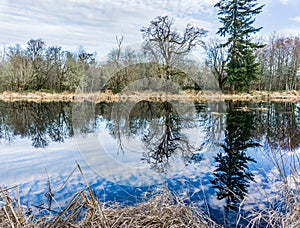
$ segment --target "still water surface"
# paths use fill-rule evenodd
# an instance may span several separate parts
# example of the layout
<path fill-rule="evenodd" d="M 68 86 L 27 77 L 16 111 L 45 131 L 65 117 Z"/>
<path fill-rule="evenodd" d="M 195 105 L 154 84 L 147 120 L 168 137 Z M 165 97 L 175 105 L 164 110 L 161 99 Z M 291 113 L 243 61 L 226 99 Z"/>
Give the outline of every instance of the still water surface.
<path fill-rule="evenodd" d="M 145 193 L 167 188 L 184 198 L 187 203 L 192 203 L 207 210 L 212 218 L 221 224 L 228 220 L 234 223 L 236 214 L 241 204 L 244 211 L 261 208 L 274 199 L 283 180 L 289 178 L 291 167 L 300 170 L 297 160 L 300 150 L 300 103 L 261 103 L 227 102 L 203 104 L 199 103 L 163 102 L 140 101 L 136 103 L 132 102 L 106 103 L 93 104 L 88 102 L 76 103 L 53 102 L 47 103 L 21 102 L 0 102 L 0 185 L 8 188 L 18 185 L 22 204 L 29 206 L 38 214 L 54 213 L 65 207 L 67 202 L 78 192 L 86 188 L 83 178 L 76 167 L 76 162 L 80 165 L 88 182 L 99 199 L 105 202 L 117 201 L 122 204 L 132 204 L 144 200 Z M 49 199 L 49 185 L 54 195 L 54 200 Z"/>

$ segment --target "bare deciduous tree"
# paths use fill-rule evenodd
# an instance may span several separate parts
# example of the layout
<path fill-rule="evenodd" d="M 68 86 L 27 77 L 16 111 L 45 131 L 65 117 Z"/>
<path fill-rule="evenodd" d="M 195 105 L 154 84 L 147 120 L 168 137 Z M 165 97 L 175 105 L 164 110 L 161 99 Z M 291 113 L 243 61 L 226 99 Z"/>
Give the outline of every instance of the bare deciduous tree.
<path fill-rule="evenodd" d="M 257 55 L 258 59 L 261 64 L 260 69 L 261 78 L 260 89 L 269 90 L 294 90 L 299 88 L 300 77 L 299 73 L 300 65 L 300 38 L 296 36 L 294 37 L 284 37 L 273 34 L 268 41 L 266 46 L 262 49 L 258 51 Z"/>
<path fill-rule="evenodd" d="M 219 87 L 222 91 L 226 80 L 226 75 L 225 68 L 227 57 L 227 52 L 225 48 L 221 46 L 221 41 L 217 39 L 210 39 L 210 41 L 205 45 L 205 49 L 207 56 L 206 64 L 208 65 L 211 71 L 217 80 L 219 85 Z"/>
<path fill-rule="evenodd" d="M 194 48 L 199 44 L 203 44 L 202 37 L 206 35 L 207 31 L 202 28 L 194 27 L 189 24 L 186 27 L 183 33 L 178 32 L 173 26 L 175 21 L 167 16 L 159 16 L 150 22 L 150 27 L 143 27 L 141 31 L 145 40 L 144 45 L 144 50 L 152 55 L 155 59 L 155 60 L 163 65 L 165 69 L 166 79 L 169 79 L 172 74 L 172 69 L 176 61 L 186 55 Z"/>

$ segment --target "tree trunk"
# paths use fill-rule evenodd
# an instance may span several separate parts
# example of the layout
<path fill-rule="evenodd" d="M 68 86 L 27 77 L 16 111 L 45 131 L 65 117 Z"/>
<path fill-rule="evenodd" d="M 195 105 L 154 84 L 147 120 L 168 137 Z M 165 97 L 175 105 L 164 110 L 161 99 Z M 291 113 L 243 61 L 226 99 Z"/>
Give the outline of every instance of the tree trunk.
<path fill-rule="evenodd" d="M 230 91 L 232 94 L 235 93 L 235 85 L 233 81 L 230 85 Z"/>

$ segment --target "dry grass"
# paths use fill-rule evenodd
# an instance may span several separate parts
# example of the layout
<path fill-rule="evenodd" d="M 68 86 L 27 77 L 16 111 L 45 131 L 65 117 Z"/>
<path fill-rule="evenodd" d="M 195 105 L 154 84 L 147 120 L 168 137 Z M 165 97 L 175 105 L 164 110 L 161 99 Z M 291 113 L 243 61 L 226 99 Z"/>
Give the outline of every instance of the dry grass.
<path fill-rule="evenodd" d="M 198 92 L 192 91 L 181 91 L 177 94 L 174 94 L 162 92 L 153 92 L 149 91 L 137 92 L 123 92 L 119 94 L 114 94 L 108 91 L 104 93 L 99 92 L 89 93 L 54 93 L 38 92 L 28 93 L 6 92 L 0 93 L 0 100 L 7 101 L 20 101 L 22 100 L 38 102 L 63 101 L 82 101 L 87 100 L 98 103 L 104 101 L 112 102 L 121 101 L 138 101 L 142 100 L 157 101 L 166 101 L 175 100 L 179 101 L 194 100 L 201 102 L 232 100 L 251 101 L 255 102 L 268 101 L 281 101 L 296 102 L 300 101 L 300 91 L 277 92 L 255 91 L 248 93 L 226 94 L 222 94 L 221 92 L 209 91 L 202 91 Z"/>
<path fill-rule="evenodd" d="M 22 206 L 19 197 L 14 199 L 9 196 L 10 191 L 15 190 L 18 195 L 18 188 L 8 189 L 0 189 L 0 227 L 101 227 L 105 228 L 112 227 L 144 227 L 148 228 L 173 227 L 219 227 L 208 215 L 204 213 L 198 208 L 186 205 L 180 198 L 171 194 L 167 189 L 151 195 L 145 202 L 132 206 L 123 207 L 118 204 L 107 205 L 99 201 L 93 194 L 91 189 L 82 174 L 87 189 L 73 196 L 66 208 L 57 215 L 51 214 L 47 216 L 37 218 L 33 215 L 26 215 L 30 208 Z M 269 207 L 252 211 L 247 219 L 249 223 L 246 227 L 284 227 L 295 228 L 300 227 L 300 192 L 299 173 L 298 176 L 289 176 L 289 180 L 283 182 L 279 187 L 281 191 L 276 201 L 269 202 Z M 78 164 L 78 169 L 82 172 Z"/>
<path fill-rule="evenodd" d="M 86 217 L 78 223 L 79 227 L 85 226 L 90 227 L 156 227 L 216 227 L 216 225 L 207 217 L 194 208 L 188 207 L 177 198 L 172 197 L 168 192 L 165 192 L 152 197 L 146 202 L 133 207 L 128 207 L 122 208 L 117 205 L 105 208 L 98 204 L 96 204 L 88 208 L 88 212 Z"/>
<path fill-rule="evenodd" d="M 228 94 L 224 94 L 223 93 L 222 98 L 226 100 L 234 100 L 246 101 L 259 102 L 269 101 L 282 102 L 296 102 L 300 101 L 300 91 L 296 91 L 294 90 L 292 91 L 276 91 L 272 92 L 264 91 L 253 91 L 249 93 Z"/>
<path fill-rule="evenodd" d="M 15 203 L 13 201 L 10 197 L 7 190 L 0 189 L 0 202 L 3 200 L 4 204 L 0 209 L 0 226 L 3 227 L 24 227 L 27 222 L 25 217 L 21 209 L 20 199 L 18 197 L 17 201 L 18 203 L 14 206 Z"/>
<path fill-rule="evenodd" d="M 148 228 L 173 227 L 221 227 L 211 220 L 209 216 L 200 211 L 199 208 L 188 206 L 182 202 L 180 198 L 173 195 L 167 190 L 154 194 L 145 202 L 132 206 L 123 207 L 118 204 L 106 205 L 95 198 L 89 186 L 87 184 L 87 190 L 80 192 L 73 197 L 65 209 L 56 216 L 51 215 L 43 217 L 35 218 L 34 215 L 26 215 L 27 207 L 21 206 L 20 198 L 14 199 L 9 196 L 9 190 L 0 189 L 0 219 L 0 227 L 101 227 L 105 228 L 112 227 L 144 227 Z M 246 219 L 250 222 L 246 227 L 284 227 L 295 228 L 300 227 L 300 202 L 299 181 L 295 179 L 299 187 L 295 189 L 285 183 L 282 187 L 281 191 L 282 195 L 275 205 L 270 203 L 270 207 L 262 210 L 255 211 Z M 14 189 L 18 192 L 18 187 Z"/>
<path fill-rule="evenodd" d="M 9 190 L 0 189 L 0 201 L 3 205 L 0 208 L 0 227 L 101 227 L 105 228 L 112 227 L 144 227 L 148 228 L 163 227 L 218 227 L 211 219 L 197 208 L 189 206 L 182 202 L 178 197 L 174 196 L 167 190 L 155 194 L 149 197 L 147 201 L 133 206 L 122 207 L 118 204 L 110 205 L 106 205 L 99 201 L 93 194 L 91 189 L 83 176 L 85 182 L 87 187 L 87 191 L 82 191 L 74 196 L 70 201 L 66 208 L 57 215 L 35 218 L 33 215 L 27 216 L 25 212 L 29 209 L 21 207 L 20 199 L 13 200 L 8 194 Z M 78 168 L 82 174 L 82 170 L 78 164 Z"/>
<path fill-rule="evenodd" d="M 158 227 L 217 227 L 217 225 L 197 209 L 187 206 L 183 203 L 166 192 L 151 197 L 147 202 L 141 203 L 135 206 L 122 207 L 116 204 L 110 206 L 106 206 L 85 192 L 81 192 L 72 199 L 66 209 L 56 216 L 49 216 L 36 219 L 32 216 L 26 216 L 22 210 L 20 204 L 11 199 L 8 195 L 6 191 L 1 191 L 1 195 L 2 199 L 6 204 L 0 208 L 0 226 L 3 227 L 105 227 L 147 227 L 151 228 Z"/>
<path fill-rule="evenodd" d="M 300 227 L 300 192 L 297 190 L 291 190 L 289 186 L 288 189 L 281 189 L 282 196 L 281 194 L 275 202 L 270 202 L 270 205 L 264 209 L 256 210 L 258 211 L 253 211 L 249 217 L 249 223 L 248 227 L 279 227 L 286 228 L 284 227 L 292 228 L 296 228 Z"/>
<path fill-rule="evenodd" d="M 272 197 L 266 195 L 265 200 L 270 199 L 266 203 L 269 205 L 266 207 L 252 212 L 249 218 L 250 222 L 248 227 L 283 227 L 296 228 L 300 227 L 300 174 L 299 170 L 300 164 L 300 159 L 299 154 L 295 151 L 289 151 L 289 153 L 285 153 L 280 149 L 278 150 L 271 150 L 269 158 L 272 162 L 276 168 L 275 176 L 278 176 L 278 181 L 271 183 L 275 186 L 273 188 L 276 194 Z"/>
<path fill-rule="evenodd" d="M 74 97 L 74 93 L 63 92 L 65 93 L 58 93 L 38 92 L 28 92 L 24 93 L 18 92 L 3 92 L 1 93 L 0 94 L 0 100 L 2 100 L 6 102 L 21 101 L 25 101 L 42 102 L 61 101 L 72 101 Z"/>

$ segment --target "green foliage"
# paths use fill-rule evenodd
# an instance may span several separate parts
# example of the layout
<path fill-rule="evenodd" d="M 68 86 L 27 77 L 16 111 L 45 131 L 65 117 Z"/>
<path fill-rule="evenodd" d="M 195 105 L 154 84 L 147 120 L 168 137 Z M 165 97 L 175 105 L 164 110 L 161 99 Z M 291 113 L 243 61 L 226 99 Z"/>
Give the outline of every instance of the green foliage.
<path fill-rule="evenodd" d="M 130 85 L 130 88 L 135 90 L 155 90 L 157 86 L 155 86 L 154 81 L 156 81 L 159 83 L 165 82 L 166 86 L 169 84 L 173 84 L 178 86 L 182 89 L 199 89 L 195 82 L 183 72 L 178 69 L 174 68 L 171 75 L 171 79 L 167 82 L 164 78 L 164 68 L 161 64 L 153 63 L 137 63 L 137 64 L 126 67 L 115 73 L 106 83 L 103 88 L 103 91 L 110 90 L 114 93 L 118 93 Z M 136 84 L 134 89 L 133 83 L 137 83 Z M 168 88 L 169 91 L 172 88 Z"/>
<path fill-rule="evenodd" d="M 8 48 L 8 51 L 4 60 L 0 66 L 0 80 L 1 78 L 0 90 L 5 91 L 30 91 L 28 90 L 37 91 L 61 91 L 68 90 L 73 91 L 78 87 L 81 80 L 93 67 L 94 59 L 92 54 L 86 53 L 73 54 L 67 51 L 63 51 L 61 47 L 47 47 L 44 41 L 40 39 L 32 39 L 27 42 L 27 46 L 24 50 L 19 44 Z"/>
<path fill-rule="evenodd" d="M 220 36 L 227 37 L 227 41 L 221 47 L 228 47 L 227 79 L 227 82 L 230 86 L 233 93 L 236 88 L 239 91 L 248 91 L 252 81 L 257 79 L 258 64 L 255 62 L 254 51 L 262 46 L 260 44 L 252 42 L 250 36 L 262 29 L 262 27 L 258 28 L 252 27 L 255 20 L 255 16 L 261 12 L 264 5 L 258 6 L 257 0 L 221 0 L 214 6 L 219 8 L 219 19 L 223 26 L 217 32 Z"/>

